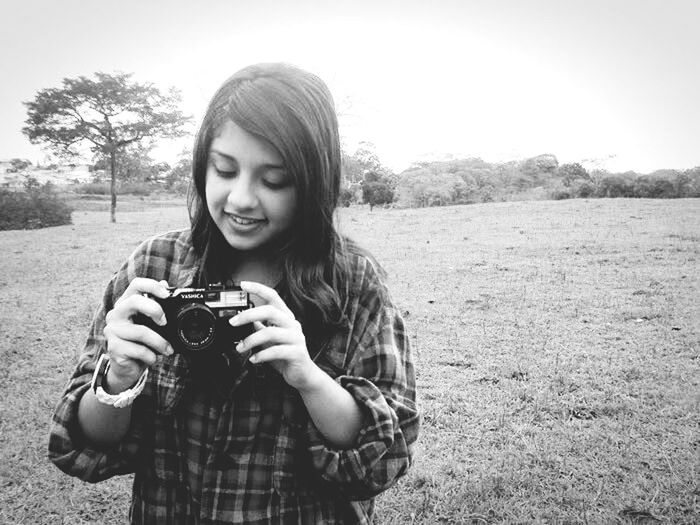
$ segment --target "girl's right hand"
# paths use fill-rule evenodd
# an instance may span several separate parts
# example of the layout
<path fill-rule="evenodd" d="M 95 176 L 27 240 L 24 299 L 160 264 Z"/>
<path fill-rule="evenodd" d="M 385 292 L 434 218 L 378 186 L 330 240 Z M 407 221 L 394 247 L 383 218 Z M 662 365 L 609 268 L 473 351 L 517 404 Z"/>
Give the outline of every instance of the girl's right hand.
<path fill-rule="evenodd" d="M 159 303 L 143 294 L 164 298 L 169 295 L 167 282 L 144 278 L 134 278 L 123 294 L 116 302 L 113 310 L 107 313 L 104 331 L 110 363 L 110 367 L 107 375 L 105 389 L 113 395 L 132 387 L 146 368 L 154 364 L 158 354 L 171 355 L 173 350 L 170 344 L 162 337 L 148 327 L 133 322 L 133 315 L 140 314 L 150 317 L 157 325 L 166 325 L 165 315 Z"/>

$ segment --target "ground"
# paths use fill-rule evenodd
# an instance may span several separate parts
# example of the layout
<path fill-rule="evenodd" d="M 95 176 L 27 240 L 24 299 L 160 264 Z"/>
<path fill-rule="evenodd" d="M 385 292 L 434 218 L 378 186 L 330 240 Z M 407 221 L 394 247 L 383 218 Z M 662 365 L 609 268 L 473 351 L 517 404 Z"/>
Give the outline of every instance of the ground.
<path fill-rule="evenodd" d="M 388 524 L 552 522 L 581 523 L 699 523 L 700 367 L 700 199 L 659 200 L 601 199 L 500 203 L 411 210 L 352 208 L 341 210 L 340 228 L 371 250 L 388 271 L 391 292 L 407 320 L 416 362 L 422 430 L 411 472 L 378 501 L 378 522 Z M 188 225 L 185 208 L 168 206 L 146 211 L 117 212 L 118 224 L 109 224 L 107 212 L 74 212 L 74 225 L 41 230 L 0 232 L 0 327 L 0 523 L 119 523 L 125 521 L 130 493 L 129 477 L 91 486 L 63 475 L 46 460 L 46 441 L 51 411 L 74 365 L 105 283 L 130 251 L 146 236 Z M 148 209 L 147 199 L 129 209 Z"/>

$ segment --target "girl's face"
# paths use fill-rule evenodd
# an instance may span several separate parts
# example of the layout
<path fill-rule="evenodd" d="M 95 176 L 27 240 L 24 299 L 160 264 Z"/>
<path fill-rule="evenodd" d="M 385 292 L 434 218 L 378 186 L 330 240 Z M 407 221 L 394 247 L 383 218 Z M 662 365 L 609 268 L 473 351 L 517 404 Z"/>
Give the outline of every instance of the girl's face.
<path fill-rule="evenodd" d="M 291 228 L 297 207 L 297 191 L 291 175 L 285 169 L 281 157 L 271 144 L 247 132 L 232 121 L 227 121 L 218 131 L 211 143 L 208 155 L 205 190 L 208 210 L 214 222 L 232 248 L 243 251 L 263 249 L 270 244 L 281 239 Z"/>

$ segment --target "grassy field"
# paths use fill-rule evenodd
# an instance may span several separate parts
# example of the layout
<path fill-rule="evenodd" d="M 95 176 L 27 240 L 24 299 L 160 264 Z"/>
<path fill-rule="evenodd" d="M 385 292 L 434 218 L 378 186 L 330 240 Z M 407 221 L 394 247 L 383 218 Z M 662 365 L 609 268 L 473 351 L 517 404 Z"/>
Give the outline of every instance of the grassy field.
<path fill-rule="evenodd" d="M 341 211 L 340 227 L 372 250 L 389 272 L 392 292 L 405 314 L 412 337 L 423 422 L 413 471 L 379 501 L 379 523 L 700 523 L 700 200 L 607 200 L 503 203 L 414 210 L 349 209 Z M 121 261 L 145 236 L 188 225 L 184 208 L 166 208 L 117 214 L 118 224 L 109 224 L 107 212 L 75 212 L 74 225 L 35 231 L 0 232 L 0 342 L 0 523 L 124 523 L 130 496 L 129 477 L 91 486 L 63 475 L 46 460 L 47 426 L 54 404 L 71 371 L 102 289 Z"/>

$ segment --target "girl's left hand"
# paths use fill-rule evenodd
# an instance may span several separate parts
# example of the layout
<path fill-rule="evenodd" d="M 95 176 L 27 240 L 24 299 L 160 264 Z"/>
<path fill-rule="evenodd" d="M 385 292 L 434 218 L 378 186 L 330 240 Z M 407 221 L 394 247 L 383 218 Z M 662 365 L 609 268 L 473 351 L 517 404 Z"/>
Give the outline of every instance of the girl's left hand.
<path fill-rule="evenodd" d="M 299 390 L 306 388 L 313 379 L 316 366 L 311 359 L 307 349 L 305 337 L 300 323 L 275 290 L 262 284 L 243 280 L 240 285 L 243 290 L 260 298 L 264 304 L 242 312 L 228 321 L 234 326 L 253 323 L 257 330 L 237 345 L 236 350 L 242 354 L 251 352 L 250 361 L 255 364 L 268 363 L 278 371 L 289 385 Z"/>

